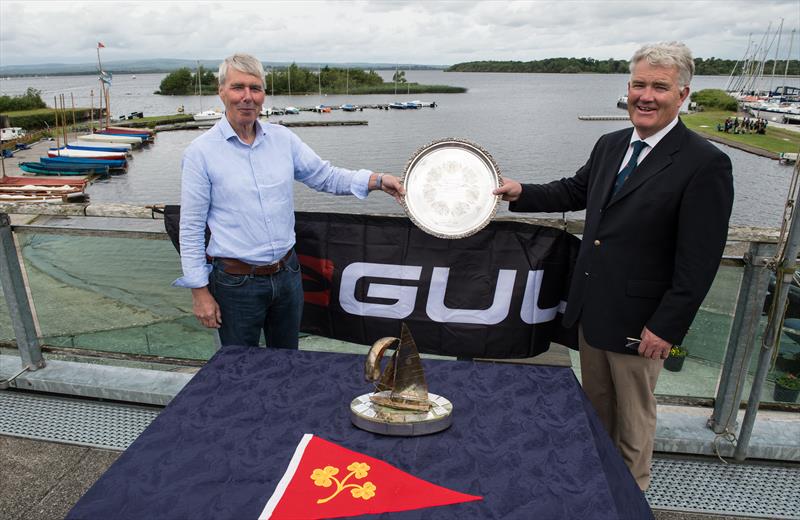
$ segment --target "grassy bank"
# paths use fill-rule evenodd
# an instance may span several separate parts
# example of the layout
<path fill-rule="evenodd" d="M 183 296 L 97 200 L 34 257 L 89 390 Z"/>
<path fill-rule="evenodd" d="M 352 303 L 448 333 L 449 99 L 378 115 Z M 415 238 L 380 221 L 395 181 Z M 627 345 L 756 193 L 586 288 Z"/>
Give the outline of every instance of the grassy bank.
<path fill-rule="evenodd" d="M 34 130 L 58 127 L 55 117 L 55 110 L 51 108 L 41 108 L 37 109 L 3 112 L 2 114 L 8 116 L 10 122 L 10 126 L 24 128 L 30 131 Z M 91 109 L 83 107 L 69 110 L 67 114 L 67 123 L 72 125 L 73 117 L 73 111 L 76 122 L 80 122 L 87 121 L 91 116 Z M 95 108 L 95 118 L 97 118 L 99 111 Z"/>
<path fill-rule="evenodd" d="M 727 133 L 717 130 L 717 125 L 724 125 L 725 118 L 738 116 L 741 122 L 742 116 L 733 112 L 709 111 L 685 115 L 680 117 L 687 127 L 714 140 L 725 142 L 733 146 L 740 145 L 760 149 L 777 154 L 784 152 L 797 153 L 800 149 L 800 132 L 783 129 L 768 125 L 764 135 L 754 134 L 739 134 Z"/>

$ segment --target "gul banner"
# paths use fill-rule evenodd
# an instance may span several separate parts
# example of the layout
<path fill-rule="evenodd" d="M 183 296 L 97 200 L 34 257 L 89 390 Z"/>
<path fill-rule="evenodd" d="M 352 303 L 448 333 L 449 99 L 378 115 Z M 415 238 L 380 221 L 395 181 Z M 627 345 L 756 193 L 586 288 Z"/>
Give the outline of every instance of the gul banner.
<path fill-rule="evenodd" d="M 258 520 L 308 519 L 334 518 L 412 510 L 479 500 L 483 497 L 459 493 L 415 477 L 385 462 L 345 448 L 310 434 L 305 434 L 301 440 L 287 469 L 261 514 Z"/>
<path fill-rule="evenodd" d="M 367 345 L 382 337 L 399 337 L 401 321 L 408 325 L 420 352 L 470 358 L 517 358 L 534 356 L 547 350 L 551 341 L 577 349 L 577 328 L 566 329 L 560 326 L 571 275 L 580 242 L 576 237 L 558 229 L 510 221 L 495 221 L 473 236 L 456 240 L 436 238 L 421 231 L 408 218 L 326 213 L 295 212 L 296 250 L 302 266 L 305 303 L 301 330 L 311 334 Z M 174 244 L 178 248 L 179 206 L 166 206 L 165 226 Z"/>
<path fill-rule="evenodd" d="M 464 357 L 508 358 L 533 356 L 547 350 L 551 340 L 577 349 L 577 332 L 560 326 L 570 279 L 580 241 L 562 230 L 516 222 L 494 222 L 473 236 L 456 240 L 440 239 L 422 232 L 408 218 L 297 212 L 296 217 L 296 248 L 303 270 L 305 301 L 302 330 L 309 333 L 361 344 L 371 344 L 380 337 L 399 336 L 401 321 L 408 325 L 421 352 Z"/>

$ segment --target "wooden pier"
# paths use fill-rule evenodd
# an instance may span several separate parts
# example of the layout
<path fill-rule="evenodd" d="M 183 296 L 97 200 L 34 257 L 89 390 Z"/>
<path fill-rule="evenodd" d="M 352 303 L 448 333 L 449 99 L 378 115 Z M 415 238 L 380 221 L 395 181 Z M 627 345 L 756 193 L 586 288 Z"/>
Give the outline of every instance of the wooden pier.
<path fill-rule="evenodd" d="M 276 121 L 265 121 L 288 127 L 337 126 L 359 126 L 368 125 L 368 121 L 360 120 L 328 121 L 285 121 L 281 119 Z M 160 132 L 178 130 L 203 129 L 210 129 L 216 121 L 206 122 L 201 122 L 189 121 L 191 122 L 178 123 L 156 126 L 155 131 Z"/>
<path fill-rule="evenodd" d="M 630 119 L 629 115 L 579 115 L 577 119 L 584 121 L 626 121 Z"/>

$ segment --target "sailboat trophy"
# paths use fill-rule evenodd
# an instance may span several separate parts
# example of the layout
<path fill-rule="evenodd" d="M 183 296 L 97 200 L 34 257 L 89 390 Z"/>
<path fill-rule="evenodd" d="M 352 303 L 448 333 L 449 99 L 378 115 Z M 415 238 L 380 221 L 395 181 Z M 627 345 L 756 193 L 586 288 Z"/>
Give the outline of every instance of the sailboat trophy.
<path fill-rule="evenodd" d="M 375 391 L 356 397 L 351 403 L 351 421 L 359 428 L 378 434 L 400 436 L 415 436 L 436 433 L 451 426 L 452 403 L 444 397 L 429 393 L 418 349 L 407 326 L 403 323 L 400 338 L 388 337 L 382 338 L 375 342 L 368 353 L 365 364 L 365 379 L 375 383 Z M 392 348 L 394 352 L 384 370 L 381 372 L 381 361 L 386 350 Z"/>

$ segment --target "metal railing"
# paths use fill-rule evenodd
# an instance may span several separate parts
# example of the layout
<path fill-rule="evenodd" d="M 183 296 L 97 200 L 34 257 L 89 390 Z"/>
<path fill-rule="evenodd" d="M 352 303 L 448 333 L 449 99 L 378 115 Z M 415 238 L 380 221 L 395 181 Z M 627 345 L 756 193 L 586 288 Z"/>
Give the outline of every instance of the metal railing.
<path fill-rule="evenodd" d="M 111 230 L 55 226 L 32 223 L 12 225 L 8 214 L 45 216 L 106 217 L 141 219 L 164 219 L 154 208 L 117 204 L 71 204 L 50 206 L 34 204 L 0 203 L 0 278 L 22 363 L 22 369 L 33 372 L 43 368 L 45 364 L 22 272 L 19 253 L 13 232 L 168 240 L 165 232 L 129 230 Z M 729 231 L 729 242 L 749 243 L 749 251 L 742 255 L 729 255 L 723 258 L 721 265 L 743 267 L 744 271 L 740 286 L 713 411 L 707 425 L 717 434 L 735 437 L 737 415 L 747 382 L 748 371 L 757 340 L 760 318 L 769 280 L 770 268 L 779 234 L 773 230 L 757 228 L 735 227 Z M 762 348 L 756 375 L 751 387 L 747 413 L 736 448 L 736 459 L 743 460 L 746 456 L 749 434 L 760 400 L 760 392 L 770 365 L 772 349 Z M 583 222 L 558 219 L 525 218 L 506 219 L 559 228 L 578 235 L 582 233 Z M 57 391 L 82 395 L 109 396 L 101 380 L 94 389 L 81 388 L 72 392 L 73 385 L 65 382 L 55 387 Z M 149 396 L 122 390 L 115 398 L 163 403 L 163 396 L 151 399 Z M 51 392 L 54 387 L 52 381 L 44 386 Z M 173 378 L 168 384 L 180 386 Z M 785 299 L 787 295 L 775 295 Z"/>

